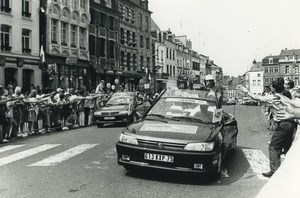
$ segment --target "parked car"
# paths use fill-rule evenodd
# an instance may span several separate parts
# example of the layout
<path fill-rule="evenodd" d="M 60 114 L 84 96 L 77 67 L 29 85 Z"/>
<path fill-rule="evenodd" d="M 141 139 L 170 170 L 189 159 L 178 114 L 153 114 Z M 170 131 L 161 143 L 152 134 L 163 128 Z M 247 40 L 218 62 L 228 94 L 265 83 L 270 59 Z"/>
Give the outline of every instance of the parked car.
<path fill-rule="evenodd" d="M 214 96 L 208 95 L 209 92 L 203 91 L 181 90 L 168 90 L 160 96 L 154 104 L 144 115 L 141 119 L 130 125 L 122 132 L 116 147 L 118 155 L 118 164 L 123 166 L 129 170 L 135 170 L 135 168 L 145 168 L 197 173 L 205 173 L 217 178 L 220 176 L 224 158 L 231 150 L 235 150 L 237 145 L 237 137 L 238 131 L 237 122 L 232 114 L 223 113 L 222 109 L 216 109 L 216 101 Z"/>
<path fill-rule="evenodd" d="M 117 92 L 112 95 L 105 104 L 96 111 L 95 111 L 93 116 L 94 120 L 98 127 L 103 127 L 104 124 L 115 123 L 129 123 L 133 122 L 134 119 L 135 109 L 137 102 L 136 96 L 134 92 Z"/>

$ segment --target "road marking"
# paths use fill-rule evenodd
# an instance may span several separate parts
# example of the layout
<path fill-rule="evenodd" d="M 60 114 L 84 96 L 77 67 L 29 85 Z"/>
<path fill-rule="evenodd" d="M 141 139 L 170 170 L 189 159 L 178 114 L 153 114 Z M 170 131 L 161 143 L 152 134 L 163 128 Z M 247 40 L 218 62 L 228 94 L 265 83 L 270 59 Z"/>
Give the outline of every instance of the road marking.
<path fill-rule="evenodd" d="M 262 177 L 262 173 L 270 171 L 269 170 L 269 160 L 266 156 L 261 150 L 249 149 L 242 149 L 242 150 L 250 165 L 253 172 L 257 174 L 258 178 L 262 180 L 267 180 L 269 179 L 263 176 Z"/>
<path fill-rule="evenodd" d="M 14 149 L 19 148 L 25 145 L 8 145 L 10 146 L 1 147 L 0 149 L 0 153 L 8 151 Z"/>
<path fill-rule="evenodd" d="M 83 144 L 78 146 L 77 146 L 65 151 L 51 156 L 43 160 L 30 165 L 27 166 L 55 166 L 58 164 L 71 158 L 92 148 L 100 144 Z"/>
<path fill-rule="evenodd" d="M 92 162 L 85 165 L 85 168 L 89 169 L 94 168 L 105 170 L 110 168 L 110 165 L 115 163 L 117 158 L 117 153 L 116 148 L 111 148 L 113 149 L 108 150 L 101 155 L 97 161 L 92 161 Z"/>
<path fill-rule="evenodd" d="M 45 144 L 31 149 L 30 149 L 20 152 L 17 153 L 0 159 L 0 167 L 25 158 L 36 154 L 47 150 L 58 146 L 61 144 Z"/>

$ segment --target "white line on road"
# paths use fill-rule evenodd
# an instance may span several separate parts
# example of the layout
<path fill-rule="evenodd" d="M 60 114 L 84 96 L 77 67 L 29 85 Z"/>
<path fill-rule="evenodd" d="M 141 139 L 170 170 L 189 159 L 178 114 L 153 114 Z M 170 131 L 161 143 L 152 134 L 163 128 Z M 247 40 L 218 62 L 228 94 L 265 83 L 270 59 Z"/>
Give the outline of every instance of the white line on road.
<path fill-rule="evenodd" d="M 78 146 L 77 146 L 63 152 L 56 154 L 36 163 L 27 166 L 54 166 L 73 157 L 90 149 L 100 144 L 83 144 Z"/>
<path fill-rule="evenodd" d="M 30 156 L 34 155 L 40 152 L 42 152 L 49 149 L 59 146 L 61 144 L 46 144 L 30 149 L 20 152 L 17 153 L 0 159 L 0 167 L 11 163 L 21 159 L 23 159 Z"/>
<path fill-rule="evenodd" d="M 8 145 L 10 146 L 1 147 L 0 149 L 0 153 L 8 151 L 14 149 L 24 146 L 25 145 Z"/>
<path fill-rule="evenodd" d="M 257 174 L 258 178 L 262 180 L 267 180 L 269 179 L 263 176 L 262 175 L 263 172 L 268 172 L 269 170 L 269 160 L 266 156 L 261 150 L 249 149 L 242 149 L 242 150 L 250 165 L 253 172 Z"/>

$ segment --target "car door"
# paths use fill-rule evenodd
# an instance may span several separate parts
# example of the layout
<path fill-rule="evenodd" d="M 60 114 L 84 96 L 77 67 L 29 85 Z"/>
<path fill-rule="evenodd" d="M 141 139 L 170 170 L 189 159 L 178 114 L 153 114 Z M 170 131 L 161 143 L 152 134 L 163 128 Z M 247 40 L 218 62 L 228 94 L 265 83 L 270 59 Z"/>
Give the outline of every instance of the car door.
<path fill-rule="evenodd" d="M 228 118 L 228 119 L 224 121 L 224 124 L 221 131 L 223 138 L 224 149 L 225 153 L 234 145 L 235 145 L 238 131 L 237 124 L 237 120 L 236 122 L 235 118 Z"/>

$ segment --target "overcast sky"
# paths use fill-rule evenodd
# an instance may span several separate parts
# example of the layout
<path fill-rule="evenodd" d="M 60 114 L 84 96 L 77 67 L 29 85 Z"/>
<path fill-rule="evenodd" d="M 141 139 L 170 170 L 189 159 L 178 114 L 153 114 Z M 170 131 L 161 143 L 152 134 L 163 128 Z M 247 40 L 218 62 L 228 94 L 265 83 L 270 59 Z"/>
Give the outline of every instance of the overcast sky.
<path fill-rule="evenodd" d="M 236 76 L 244 74 L 251 66 L 253 60 L 261 61 L 266 55 L 278 55 L 282 49 L 300 49 L 300 0 L 149 0 L 149 8 L 152 12 L 152 18 L 162 30 L 170 29 L 175 35 L 187 35 L 192 42 L 193 50 L 210 57 L 217 65 L 222 67 L 225 75 L 231 75 Z"/>

